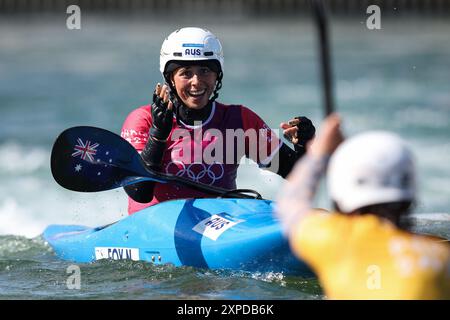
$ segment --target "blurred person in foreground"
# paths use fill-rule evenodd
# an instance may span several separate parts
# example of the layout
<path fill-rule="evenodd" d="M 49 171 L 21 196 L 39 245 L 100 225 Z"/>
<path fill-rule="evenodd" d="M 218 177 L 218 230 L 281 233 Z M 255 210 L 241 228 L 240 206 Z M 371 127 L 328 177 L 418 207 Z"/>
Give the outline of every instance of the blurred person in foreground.
<path fill-rule="evenodd" d="M 360 134 L 340 144 L 344 140 L 340 127 L 340 117 L 332 113 L 323 123 L 321 131 L 304 156 L 294 168 L 279 195 L 277 211 L 295 254 L 311 266 L 318 277 L 327 299 L 450 299 L 450 244 L 445 240 L 415 234 L 406 230 L 405 217 L 409 214 L 416 199 L 415 172 L 413 155 L 403 140 L 394 134 L 382 131 L 374 131 Z M 327 187 L 335 209 L 332 213 L 312 209 L 312 202 L 321 178 L 328 168 Z"/>

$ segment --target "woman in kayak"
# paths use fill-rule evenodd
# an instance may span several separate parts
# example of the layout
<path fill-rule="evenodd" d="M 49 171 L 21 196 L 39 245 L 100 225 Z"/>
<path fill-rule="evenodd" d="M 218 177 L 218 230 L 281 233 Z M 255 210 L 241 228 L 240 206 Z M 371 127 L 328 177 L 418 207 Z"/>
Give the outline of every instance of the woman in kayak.
<path fill-rule="evenodd" d="M 340 145 L 343 139 L 340 129 L 340 118 L 336 115 L 332 115 L 325 120 L 319 135 L 290 175 L 279 196 L 277 211 L 284 226 L 294 252 L 313 268 L 319 279 L 327 297 L 333 299 L 450 299 L 450 247 L 445 239 L 419 235 L 407 231 L 404 219 L 409 212 L 416 199 L 414 162 L 411 151 L 399 137 L 391 133 L 381 131 L 364 133 L 351 138 Z M 312 201 L 320 179 L 327 167 L 328 161 L 327 184 L 335 209 L 335 213 L 325 213 L 312 209 Z"/>
<path fill-rule="evenodd" d="M 163 85 L 157 84 L 154 92 L 152 105 L 143 106 L 131 112 L 123 124 L 121 135 L 139 151 L 146 165 L 152 169 L 190 179 L 197 182 L 231 190 L 236 188 L 236 178 L 239 162 L 243 156 L 252 159 L 261 167 L 285 177 L 291 170 L 294 164 L 306 151 L 306 143 L 314 137 L 315 129 L 311 121 L 305 117 L 297 117 L 286 123 L 281 124 L 284 136 L 294 144 L 295 151 L 283 143 L 259 116 L 249 109 L 241 105 L 227 105 L 217 102 L 218 93 L 222 86 L 224 58 L 220 41 L 209 31 L 199 28 L 182 28 L 170 34 L 163 43 L 160 54 L 160 69 L 165 81 Z M 209 196 L 204 193 L 171 183 L 143 182 L 124 188 L 129 196 L 129 214 L 166 200 L 185 198 L 203 198 Z"/>

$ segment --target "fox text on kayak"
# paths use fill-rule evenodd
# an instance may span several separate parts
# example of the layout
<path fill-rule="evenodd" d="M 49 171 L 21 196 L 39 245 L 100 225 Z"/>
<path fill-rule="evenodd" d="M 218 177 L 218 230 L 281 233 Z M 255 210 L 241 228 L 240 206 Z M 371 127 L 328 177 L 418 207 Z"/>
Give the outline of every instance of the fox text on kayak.
<path fill-rule="evenodd" d="M 113 247 L 96 247 L 95 250 L 95 254 L 96 260 L 106 259 L 117 260 L 132 260 L 136 261 L 140 260 L 139 257 L 139 249 L 135 248 Z"/>

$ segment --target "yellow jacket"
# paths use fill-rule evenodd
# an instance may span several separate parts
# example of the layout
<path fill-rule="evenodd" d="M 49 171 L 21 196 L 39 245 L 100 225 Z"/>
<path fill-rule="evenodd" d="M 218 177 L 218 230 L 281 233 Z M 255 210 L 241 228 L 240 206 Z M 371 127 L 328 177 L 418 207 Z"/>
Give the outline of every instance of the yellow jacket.
<path fill-rule="evenodd" d="M 294 252 L 312 267 L 318 276 L 327 297 L 331 299 L 450 299 L 450 245 L 446 242 L 440 242 L 431 237 L 416 235 L 399 229 L 389 222 L 374 215 L 349 216 L 337 213 L 331 213 L 311 212 L 294 229 L 291 235 L 290 242 Z"/>

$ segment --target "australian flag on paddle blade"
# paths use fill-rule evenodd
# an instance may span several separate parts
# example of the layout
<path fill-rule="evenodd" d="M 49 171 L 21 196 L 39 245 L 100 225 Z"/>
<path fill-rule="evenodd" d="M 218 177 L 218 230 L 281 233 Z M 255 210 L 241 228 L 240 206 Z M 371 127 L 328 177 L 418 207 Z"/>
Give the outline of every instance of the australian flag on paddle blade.
<path fill-rule="evenodd" d="M 77 142 L 73 149 L 72 157 L 74 158 L 72 161 L 73 165 L 74 175 L 81 174 L 97 180 L 101 175 L 109 175 L 111 169 L 111 165 L 113 161 L 110 151 L 99 143 L 88 140 L 84 140 L 81 138 L 77 138 Z"/>
<path fill-rule="evenodd" d="M 103 129 L 92 127 L 75 127 L 66 130 L 59 136 L 54 145 L 52 152 L 52 157 L 51 161 L 52 173 L 56 181 L 64 187 L 75 191 L 90 192 L 106 190 L 116 188 L 122 186 L 128 182 L 135 179 L 139 176 L 145 175 L 144 170 L 139 162 L 141 157 L 130 144 L 119 136 L 109 131 Z"/>

